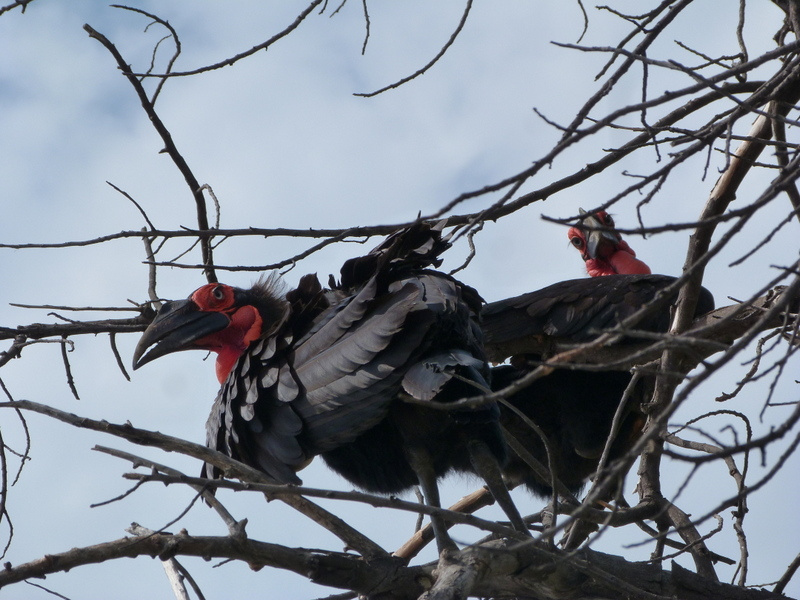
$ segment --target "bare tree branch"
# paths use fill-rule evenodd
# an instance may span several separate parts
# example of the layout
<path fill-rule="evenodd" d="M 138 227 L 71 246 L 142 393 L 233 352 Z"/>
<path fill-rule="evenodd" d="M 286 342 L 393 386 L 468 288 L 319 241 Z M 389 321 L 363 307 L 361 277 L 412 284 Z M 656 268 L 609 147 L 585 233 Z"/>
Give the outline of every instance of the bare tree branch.
<path fill-rule="evenodd" d="M 198 226 L 200 230 L 209 230 L 205 200 L 200 185 L 182 154 L 178 150 L 169 131 L 156 112 L 154 106 L 155 94 L 152 102 L 148 97 L 140 81 L 131 71 L 129 66 L 117 49 L 106 37 L 87 24 L 83 27 L 91 38 L 98 40 L 111 54 L 116 61 L 119 68 L 133 87 L 143 108 L 165 145 L 164 151 L 168 154 L 185 179 L 195 201 Z M 208 240 L 201 240 L 202 255 L 205 273 L 209 282 L 216 282 L 211 247 Z"/>
<path fill-rule="evenodd" d="M 179 452 L 199 459 L 214 465 L 228 476 L 241 477 L 253 482 L 273 483 L 267 476 L 214 450 L 168 435 L 135 428 L 129 424 L 122 425 L 88 419 L 41 404 L 24 400 L 7 403 L 0 403 L 0 408 L 10 408 L 36 412 L 77 427 L 106 433 L 117 436 L 139 445 L 154 446 L 166 451 Z M 349 546 L 370 557 L 381 556 L 387 554 L 383 549 L 348 525 L 341 519 L 301 497 L 294 495 L 281 495 L 280 499 L 338 536 Z"/>
<path fill-rule="evenodd" d="M 448 40 L 433 59 L 424 66 L 416 71 L 412 74 L 401 79 L 396 82 L 374 91 L 366 93 L 356 93 L 353 95 L 368 98 L 398 87 L 422 75 L 430 69 L 447 51 L 455 41 L 466 23 L 469 14 L 472 7 L 472 0 L 467 0 L 465 8 L 460 21 Z"/>

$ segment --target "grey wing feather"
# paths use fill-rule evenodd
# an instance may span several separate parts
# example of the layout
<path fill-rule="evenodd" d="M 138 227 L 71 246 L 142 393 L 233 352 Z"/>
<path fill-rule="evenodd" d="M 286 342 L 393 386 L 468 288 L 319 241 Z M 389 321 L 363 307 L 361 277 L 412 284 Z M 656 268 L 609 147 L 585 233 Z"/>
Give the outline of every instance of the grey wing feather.
<path fill-rule="evenodd" d="M 297 364 L 302 364 L 317 354 L 331 347 L 352 328 L 353 324 L 361 320 L 368 309 L 370 302 L 374 300 L 377 287 L 377 280 L 373 277 L 354 297 L 344 300 L 337 308 L 328 312 L 317 327 L 312 328 L 309 334 L 297 341 L 295 352 L 295 360 Z"/>
<path fill-rule="evenodd" d="M 405 391 L 414 398 L 421 400 L 432 400 L 452 378 L 457 366 L 468 366 L 480 371 L 484 365 L 484 362 L 465 351 L 454 350 L 449 352 L 437 353 L 426 357 L 418 362 L 407 371 L 402 384 Z"/>
<path fill-rule="evenodd" d="M 324 395 L 315 396 L 315 392 L 339 381 L 369 364 L 381 352 L 387 349 L 401 330 L 409 313 L 419 297 L 419 290 L 412 286 L 405 286 L 402 290 L 392 296 L 392 302 L 385 304 L 377 310 L 370 313 L 356 328 L 352 328 L 344 335 L 339 337 L 336 343 L 315 354 L 308 352 L 301 346 L 295 354 L 295 369 L 305 387 L 308 399 L 313 404 L 316 398 Z M 306 362 L 300 362 L 304 357 Z"/>

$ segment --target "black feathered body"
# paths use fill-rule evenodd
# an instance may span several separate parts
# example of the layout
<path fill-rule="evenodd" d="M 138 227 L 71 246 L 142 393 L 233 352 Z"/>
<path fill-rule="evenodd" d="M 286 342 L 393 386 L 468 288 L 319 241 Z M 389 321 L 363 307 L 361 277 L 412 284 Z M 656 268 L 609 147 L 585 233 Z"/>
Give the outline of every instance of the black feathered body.
<path fill-rule="evenodd" d="M 552 347 L 559 342 L 580 343 L 594 339 L 602 332 L 612 328 L 647 305 L 652 306 L 633 329 L 664 334 L 668 329 L 671 317 L 671 307 L 677 297 L 677 290 L 668 295 L 661 292 L 677 278 L 664 275 L 609 275 L 601 277 L 566 280 L 520 296 L 487 304 L 482 312 L 486 352 L 490 360 L 497 362 L 516 354 L 530 354 L 547 355 Z M 710 291 L 702 288 L 696 311 L 697 316 L 714 309 L 714 301 Z M 655 302 L 662 300 L 661 304 L 655 307 Z"/>
<path fill-rule="evenodd" d="M 522 419 L 508 408 L 501 406 L 501 423 L 543 466 L 552 468 L 560 481 L 573 494 L 578 493 L 595 472 L 611 430 L 613 418 L 631 378 L 630 373 L 619 371 L 595 372 L 558 369 L 550 375 L 536 381 L 524 390 L 507 399 L 537 425 L 546 436 L 551 452 L 550 463 L 541 437 Z M 641 399 L 635 392 L 628 406 L 624 407 L 619 432 L 613 441 L 609 456 L 610 461 L 620 458 L 636 440 L 644 423 L 643 415 L 637 410 L 636 399 Z M 539 475 L 522 459 L 511 451 L 504 472 L 509 481 L 523 484 L 535 495 L 545 497 L 552 493 L 550 482 Z M 507 365 L 492 369 L 493 387 L 499 390 L 526 374 L 526 370 Z"/>
<path fill-rule="evenodd" d="M 534 292 L 486 305 L 483 314 L 487 353 L 495 360 L 502 360 L 514 354 L 513 366 L 505 365 L 492 369 L 492 388 L 498 391 L 523 376 L 548 354 L 553 345 L 588 342 L 654 301 L 676 278 L 660 275 L 611 275 L 603 277 L 563 281 Z M 573 493 L 578 493 L 595 471 L 611 431 L 612 421 L 632 376 L 628 371 L 597 371 L 557 369 L 550 375 L 535 381 L 530 386 L 508 398 L 509 402 L 537 424 L 547 437 L 552 451 L 552 465 L 560 481 Z M 638 408 L 651 391 L 650 381 L 639 381 L 622 410 L 619 430 L 610 448 L 609 461 L 622 457 L 639 436 L 645 419 Z M 549 464 L 542 439 L 513 411 L 501 405 L 501 423 L 544 467 Z M 513 452 L 504 471 L 509 480 L 524 483 L 533 494 L 544 496 L 551 494 L 550 482 L 543 479 Z M 647 332 L 664 333 L 668 331 L 672 304 L 677 296 L 675 292 L 664 299 L 664 303 L 644 316 L 634 328 Z M 696 311 L 697 316 L 714 309 L 713 295 L 703 288 Z"/>
<path fill-rule="evenodd" d="M 207 425 L 208 444 L 286 484 L 299 482 L 296 472 L 318 454 L 334 469 L 358 487 L 379 492 L 399 492 L 418 482 L 404 450 L 410 443 L 428 451 L 438 475 L 450 468 L 452 443 L 472 435 L 488 439 L 499 460 L 506 458 L 498 427 L 496 406 L 452 414 L 401 401 L 404 395 L 420 401 L 446 401 L 483 392 L 488 386 L 488 366 L 483 355 L 482 334 L 478 322 L 481 300 L 475 291 L 444 274 L 425 268 L 437 264 L 437 255 L 448 245 L 440 240 L 438 231 L 420 225 L 395 235 L 367 255 L 345 262 L 340 280 L 324 291 L 314 275 L 304 277 L 296 289 L 287 294 L 285 316 L 264 338 L 253 343 L 237 362 L 218 395 Z M 476 384 L 470 385 L 452 377 L 455 373 Z M 209 477 L 218 474 L 209 468 Z"/>

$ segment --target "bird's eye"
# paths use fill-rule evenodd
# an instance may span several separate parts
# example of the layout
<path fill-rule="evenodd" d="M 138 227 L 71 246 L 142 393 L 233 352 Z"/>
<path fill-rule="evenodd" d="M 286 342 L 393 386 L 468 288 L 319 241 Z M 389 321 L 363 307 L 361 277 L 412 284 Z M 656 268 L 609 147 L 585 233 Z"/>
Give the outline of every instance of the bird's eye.
<path fill-rule="evenodd" d="M 575 247 L 580 249 L 584 246 L 584 242 L 582 238 L 577 236 L 575 236 L 570 238 L 570 241 Z"/>
<path fill-rule="evenodd" d="M 608 213 L 602 212 L 601 215 L 601 220 L 605 226 L 610 227 L 614 227 L 615 224 L 613 218 Z"/>
<path fill-rule="evenodd" d="M 204 285 L 193 293 L 190 297 L 201 310 L 210 311 L 222 311 L 232 307 L 234 299 L 232 288 L 223 284 L 212 283 Z"/>

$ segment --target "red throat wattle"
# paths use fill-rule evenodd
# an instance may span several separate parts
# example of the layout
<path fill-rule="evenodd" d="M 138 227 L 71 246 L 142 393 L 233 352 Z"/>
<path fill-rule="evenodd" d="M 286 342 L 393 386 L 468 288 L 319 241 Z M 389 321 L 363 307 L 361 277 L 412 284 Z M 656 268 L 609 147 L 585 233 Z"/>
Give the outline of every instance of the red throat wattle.
<path fill-rule="evenodd" d="M 616 274 L 651 274 L 651 269 L 643 262 L 635 257 L 635 253 L 628 246 L 624 241 L 620 243 L 620 249 L 607 259 Z M 624 249 L 622 246 L 624 243 Z"/>
<path fill-rule="evenodd" d="M 258 310 L 254 306 L 246 305 L 236 310 L 230 315 L 231 321 L 228 327 L 223 330 L 195 341 L 195 346 L 217 353 L 216 368 L 216 374 L 220 383 L 224 383 L 236 362 L 252 342 L 259 338 L 261 334 L 263 322 Z"/>
<path fill-rule="evenodd" d="M 591 243 L 587 243 L 587 233 L 576 227 L 571 227 L 568 232 L 568 236 L 572 245 L 579 250 L 584 261 L 587 274 L 591 277 L 598 277 L 617 274 L 652 274 L 649 266 L 637 258 L 635 253 L 619 234 L 614 231 L 593 242 L 596 244 L 592 252 Z M 613 219 L 602 211 L 595 220 L 604 226 L 613 228 Z"/>
<path fill-rule="evenodd" d="M 651 274 L 651 269 L 643 262 L 639 260 L 633 255 L 624 251 L 619 251 L 606 258 L 589 259 L 585 263 L 587 274 L 591 277 L 599 277 L 608 275 L 623 274 L 627 275 L 640 274 Z"/>
<path fill-rule="evenodd" d="M 620 274 L 632 275 L 635 274 L 652 274 L 648 265 L 636 258 L 636 254 L 624 240 L 620 240 L 615 247 L 606 246 L 601 254 L 597 258 L 585 260 L 585 264 L 588 274 L 592 277 Z"/>

